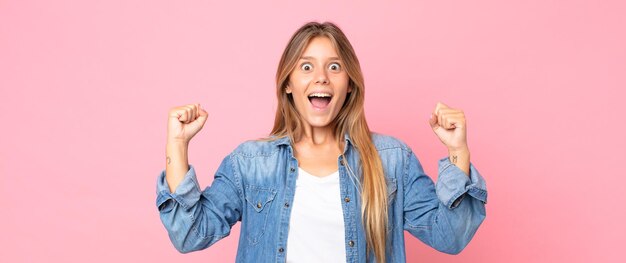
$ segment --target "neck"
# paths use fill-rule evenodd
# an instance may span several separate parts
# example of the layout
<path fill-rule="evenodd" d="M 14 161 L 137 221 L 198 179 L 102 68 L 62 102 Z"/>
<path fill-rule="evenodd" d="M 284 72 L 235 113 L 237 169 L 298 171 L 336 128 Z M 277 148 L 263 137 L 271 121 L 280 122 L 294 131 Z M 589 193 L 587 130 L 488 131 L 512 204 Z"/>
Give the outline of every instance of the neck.
<path fill-rule="evenodd" d="M 334 144 L 337 145 L 337 138 L 335 138 L 334 129 L 331 125 L 326 126 L 322 127 L 315 127 L 305 124 L 304 131 L 301 139 L 300 137 L 299 143 L 309 144 L 313 146 L 322 146 Z"/>
<path fill-rule="evenodd" d="M 334 129 L 332 126 L 318 127 L 313 127 L 309 125 L 305 125 L 301 138 L 295 143 L 294 148 L 296 157 L 301 156 L 302 153 L 318 153 L 322 152 L 326 155 L 331 153 L 338 156 L 343 152 L 343 137 L 339 138 L 335 137 Z"/>

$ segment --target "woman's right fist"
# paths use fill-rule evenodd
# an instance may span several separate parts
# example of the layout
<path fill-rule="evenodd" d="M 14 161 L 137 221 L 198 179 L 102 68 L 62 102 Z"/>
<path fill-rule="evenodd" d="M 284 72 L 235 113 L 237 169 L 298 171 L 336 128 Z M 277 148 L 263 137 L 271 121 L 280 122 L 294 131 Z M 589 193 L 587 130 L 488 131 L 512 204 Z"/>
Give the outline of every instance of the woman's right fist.
<path fill-rule="evenodd" d="M 183 106 L 171 108 L 169 112 L 167 138 L 169 142 L 181 142 L 188 143 L 193 137 L 196 134 L 201 130 L 207 120 L 208 114 L 205 110 L 201 108 L 200 104 L 189 104 Z"/>

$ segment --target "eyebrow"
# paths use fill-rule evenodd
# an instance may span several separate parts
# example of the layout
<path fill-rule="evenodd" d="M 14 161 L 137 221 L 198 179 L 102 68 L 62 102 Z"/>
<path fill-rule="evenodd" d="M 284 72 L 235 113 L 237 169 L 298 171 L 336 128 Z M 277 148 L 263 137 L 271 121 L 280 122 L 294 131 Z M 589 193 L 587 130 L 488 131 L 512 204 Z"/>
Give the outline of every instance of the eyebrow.
<path fill-rule="evenodd" d="M 310 56 L 304 56 L 299 59 L 317 60 L 314 57 Z M 342 60 L 338 57 L 330 57 L 327 59 L 332 60 Z"/>

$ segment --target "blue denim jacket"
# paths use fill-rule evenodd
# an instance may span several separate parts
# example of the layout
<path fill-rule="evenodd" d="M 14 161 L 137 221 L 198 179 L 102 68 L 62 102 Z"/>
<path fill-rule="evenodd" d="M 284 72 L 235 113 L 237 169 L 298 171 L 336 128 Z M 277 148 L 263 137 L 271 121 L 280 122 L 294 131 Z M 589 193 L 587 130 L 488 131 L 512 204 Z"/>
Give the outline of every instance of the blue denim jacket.
<path fill-rule="evenodd" d="M 192 164 L 174 193 L 170 193 L 164 169 L 158 177 L 156 203 L 161 219 L 175 248 L 182 253 L 205 249 L 230 234 L 231 228 L 238 220 L 242 222 L 236 262 L 285 262 L 291 205 L 293 201 L 298 164 L 288 136 L 272 141 L 248 141 L 241 144 L 221 162 L 211 186 L 201 190 Z M 386 178 L 389 201 L 389 233 L 386 256 L 388 262 L 405 262 L 405 252 L 404 229 L 430 246 L 444 253 L 457 254 L 467 245 L 486 216 L 485 206 L 487 195 L 485 181 L 471 163 L 469 177 L 446 157 L 438 161 L 439 174 L 436 186 L 425 173 L 418 159 L 405 143 L 392 137 L 374 133 L 372 137 L 382 161 Z M 360 215 L 360 193 L 356 186 L 361 175 L 358 153 L 346 134 L 345 138 L 344 157 L 338 157 L 341 199 L 344 219 L 345 233 L 346 262 L 366 262 L 366 238 Z M 373 255 L 370 251 L 367 262 L 375 262 Z"/>

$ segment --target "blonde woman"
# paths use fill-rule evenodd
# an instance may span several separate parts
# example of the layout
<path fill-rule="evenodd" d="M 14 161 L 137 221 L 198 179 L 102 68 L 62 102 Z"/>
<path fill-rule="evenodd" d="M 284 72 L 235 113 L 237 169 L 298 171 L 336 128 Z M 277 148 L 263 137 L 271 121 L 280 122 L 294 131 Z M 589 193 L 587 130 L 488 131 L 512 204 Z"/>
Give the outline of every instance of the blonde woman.
<path fill-rule="evenodd" d="M 245 141 L 224 158 L 215 175 L 212 185 L 201 191 L 193 166 L 187 162 L 187 148 L 192 137 L 200 131 L 207 119 L 207 113 L 198 103 L 172 108 L 169 113 L 166 166 L 158 178 L 157 191 L 157 205 L 161 219 L 174 246 L 182 253 L 205 249 L 230 234 L 231 227 L 238 221 L 242 223 L 236 262 L 405 262 L 404 229 L 441 253 L 457 254 L 466 246 L 485 217 L 486 189 L 485 181 L 471 163 L 466 137 L 466 121 L 462 111 L 437 103 L 429 121 L 433 131 L 447 148 L 450 155 L 438 161 L 439 172 L 436 186 L 425 173 L 418 159 L 406 144 L 396 138 L 370 132 L 364 114 L 364 82 L 358 59 L 348 39 L 335 24 L 310 22 L 298 29 L 288 43 L 280 60 L 276 76 L 278 106 L 273 129 L 266 139 Z"/>

